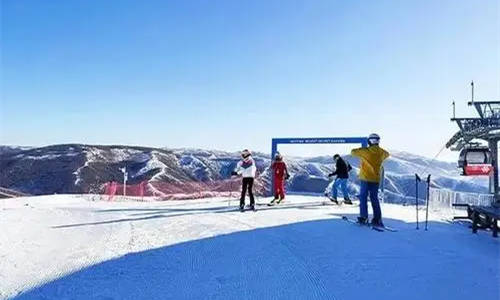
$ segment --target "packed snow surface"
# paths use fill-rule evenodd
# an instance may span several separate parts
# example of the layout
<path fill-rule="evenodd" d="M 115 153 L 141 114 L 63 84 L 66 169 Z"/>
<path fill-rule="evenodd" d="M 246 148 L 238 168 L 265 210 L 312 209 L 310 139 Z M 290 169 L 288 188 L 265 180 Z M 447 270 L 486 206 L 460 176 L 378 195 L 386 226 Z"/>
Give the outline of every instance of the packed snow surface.
<path fill-rule="evenodd" d="M 490 232 L 481 232 L 475 235 L 465 226 L 448 222 L 442 213 L 431 212 L 428 231 L 415 230 L 415 208 L 388 204 L 382 206 L 386 225 L 397 228 L 398 232 L 379 232 L 340 220 L 342 215 L 356 216 L 358 207 L 324 205 L 322 197 L 289 196 L 286 203 L 276 207 L 258 206 L 259 212 L 236 212 L 237 199 L 223 198 L 181 201 L 155 202 L 120 201 L 116 202 L 95 201 L 83 196 L 58 195 L 0 200 L 0 298 L 27 299 L 337 299 L 406 299 L 500 299 L 500 241 L 492 237 Z M 261 203 L 267 203 L 270 199 L 257 199 Z"/>

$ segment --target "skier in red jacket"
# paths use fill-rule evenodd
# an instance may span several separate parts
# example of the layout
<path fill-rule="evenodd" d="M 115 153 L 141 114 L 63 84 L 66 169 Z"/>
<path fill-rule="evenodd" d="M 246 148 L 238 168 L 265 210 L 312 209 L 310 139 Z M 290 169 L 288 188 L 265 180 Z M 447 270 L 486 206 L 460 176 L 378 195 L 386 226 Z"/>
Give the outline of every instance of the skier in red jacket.
<path fill-rule="evenodd" d="M 288 173 L 286 164 L 283 160 L 283 158 L 280 153 L 277 153 L 274 158 L 271 168 L 273 173 L 274 185 L 274 199 L 269 203 L 269 207 L 275 204 L 280 204 L 284 200 L 285 196 L 285 190 L 284 188 L 285 184 L 285 180 L 289 178 L 289 174 Z"/>

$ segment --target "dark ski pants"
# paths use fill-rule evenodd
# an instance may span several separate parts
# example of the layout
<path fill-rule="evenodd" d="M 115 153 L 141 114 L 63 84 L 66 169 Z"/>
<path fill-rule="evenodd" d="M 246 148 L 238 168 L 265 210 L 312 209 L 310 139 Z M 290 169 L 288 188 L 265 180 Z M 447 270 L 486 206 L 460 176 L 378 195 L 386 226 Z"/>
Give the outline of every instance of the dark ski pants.
<path fill-rule="evenodd" d="M 367 208 L 368 194 L 370 197 L 370 201 L 372 206 L 373 212 L 373 218 L 377 220 L 381 220 L 382 218 L 381 210 L 378 195 L 379 183 L 369 182 L 361 180 L 360 183 L 360 216 L 364 218 L 368 218 L 368 206 Z"/>
<path fill-rule="evenodd" d="M 245 199 L 247 188 L 250 199 L 250 205 L 254 205 L 255 204 L 253 192 L 253 188 L 254 178 L 243 178 L 242 181 L 242 188 L 240 202 L 240 206 L 244 206 L 245 204 Z"/>

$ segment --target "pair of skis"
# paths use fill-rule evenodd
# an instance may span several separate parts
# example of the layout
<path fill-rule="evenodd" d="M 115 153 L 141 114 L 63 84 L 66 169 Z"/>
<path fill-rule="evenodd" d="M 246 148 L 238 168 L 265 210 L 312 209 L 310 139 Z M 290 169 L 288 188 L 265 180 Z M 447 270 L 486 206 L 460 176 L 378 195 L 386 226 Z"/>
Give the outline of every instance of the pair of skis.
<path fill-rule="evenodd" d="M 254 206 L 248 205 L 247 205 L 243 207 L 238 208 L 240 209 L 238 210 L 243 213 L 244 212 L 249 210 L 254 212 L 258 211 L 257 210 L 254 204 Z"/>
<path fill-rule="evenodd" d="M 360 223 L 356 220 L 351 219 L 345 216 L 342 216 L 342 220 L 346 221 L 350 223 L 355 224 L 359 226 L 368 227 L 376 231 L 381 232 L 387 231 L 392 232 L 397 232 L 397 229 L 385 226 L 376 226 L 369 223 L 365 223 L 365 224 Z"/>
<path fill-rule="evenodd" d="M 331 203 L 335 204 L 339 206 L 348 206 L 355 207 L 359 206 L 359 203 L 351 203 L 351 204 L 336 200 L 335 199 L 325 195 L 325 197 L 330 201 L 328 202 L 324 201 L 323 204 L 323 205 L 327 205 L 327 204 Z"/>
<path fill-rule="evenodd" d="M 274 200 L 267 204 L 267 206 L 271 206 L 280 205 L 284 200 L 285 199 L 282 199 L 278 200 L 274 201 Z"/>

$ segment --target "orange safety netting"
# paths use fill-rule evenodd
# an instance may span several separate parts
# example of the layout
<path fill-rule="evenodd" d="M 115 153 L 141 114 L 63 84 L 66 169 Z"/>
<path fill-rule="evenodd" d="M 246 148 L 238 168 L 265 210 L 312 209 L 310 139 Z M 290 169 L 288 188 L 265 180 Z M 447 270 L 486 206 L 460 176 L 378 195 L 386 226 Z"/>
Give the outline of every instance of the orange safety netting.
<path fill-rule="evenodd" d="M 124 185 L 117 182 L 112 181 L 105 184 L 103 190 L 104 194 L 108 196 L 108 200 L 112 201 L 115 195 L 122 196 L 124 195 L 132 197 L 155 197 L 164 200 L 170 200 L 193 199 L 212 197 L 234 197 L 238 196 L 241 190 L 241 178 L 230 179 L 205 182 L 192 181 L 188 182 L 182 182 L 144 181 L 137 184 L 126 185 L 124 190 Z M 261 180 L 256 180 L 254 187 L 254 194 L 263 194 L 265 191 L 265 185 Z"/>

